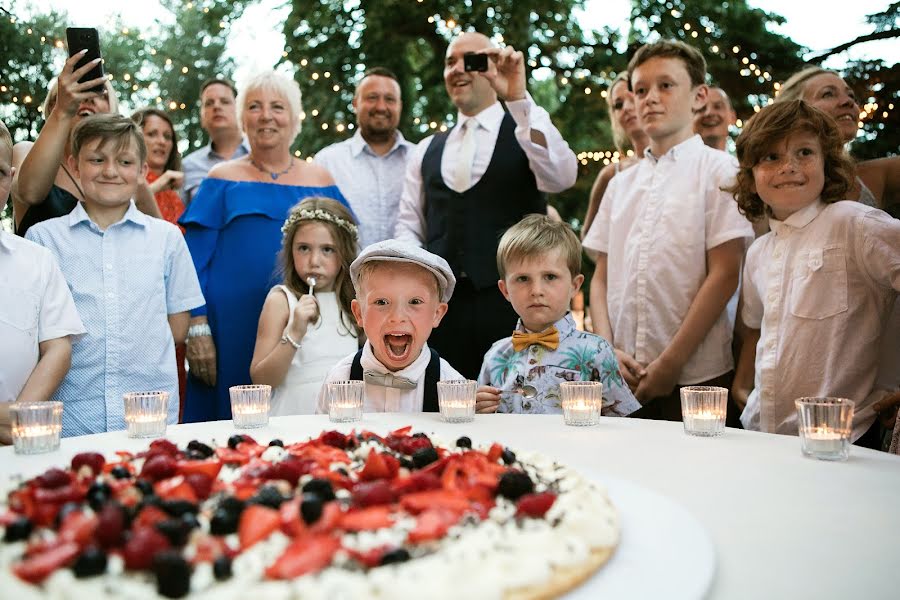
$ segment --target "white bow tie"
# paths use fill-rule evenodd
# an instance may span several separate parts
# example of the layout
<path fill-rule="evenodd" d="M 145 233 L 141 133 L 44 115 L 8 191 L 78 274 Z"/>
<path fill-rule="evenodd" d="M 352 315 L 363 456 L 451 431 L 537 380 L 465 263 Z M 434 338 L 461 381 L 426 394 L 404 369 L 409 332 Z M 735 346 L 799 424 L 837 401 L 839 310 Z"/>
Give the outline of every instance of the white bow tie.
<path fill-rule="evenodd" d="M 371 370 L 365 370 L 363 376 L 364 382 L 383 387 L 387 387 L 399 389 L 415 389 L 418 383 L 403 376 L 397 376 L 391 373 L 382 373 Z"/>

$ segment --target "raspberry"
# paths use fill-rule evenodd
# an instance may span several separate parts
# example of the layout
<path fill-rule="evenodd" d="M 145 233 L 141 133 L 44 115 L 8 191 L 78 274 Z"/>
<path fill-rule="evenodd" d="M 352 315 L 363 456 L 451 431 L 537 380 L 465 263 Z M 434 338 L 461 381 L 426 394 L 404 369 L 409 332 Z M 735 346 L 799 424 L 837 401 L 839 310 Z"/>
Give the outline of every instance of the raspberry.
<path fill-rule="evenodd" d="M 174 458 L 166 454 L 158 454 L 147 459 L 141 471 L 140 476 L 154 481 L 170 478 L 176 474 L 176 462 Z"/>
<path fill-rule="evenodd" d="M 321 434 L 321 441 L 325 444 L 336 448 L 343 449 L 347 448 L 347 436 L 339 431 L 328 431 Z"/>
<path fill-rule="evenodd" d="M 123 558 L 127 569 L 138 570 L 148 569 L 153 564 L 153 560 L 156 554 L 169 548 L 170 544 L 166 537 L 154 528 L 144 527 L 136 530 L 125 545 L 123 552 Z"/>
<path fill-rule="evenodd" d="M 210 477 L 202 473 L 193 473 L 186 476 L 185 480 L 192 488 L 199 499 L 203 500 L 209 497 L 214 483 Z"/>
<path fill-rule="evenodd" d="M 413 455 L 420 450 L 432 448 L 433 446 L 430 440 L 426 437 L 412 437 L 404 438 L 400 444 L 399 451 L 407 455 Z"/>
<path fill-rule="evenodd" d="M 98 514 L 98 524 L 95 534 L 98 543 L 104 548 L 112 548 L 117 547 L 121 544 L 126 523 L 126 516 L 123 508 L 115 502 L 108 502 L 102 506 Z"/>
<path fill-rule="evenodd" d="M 157 439 L 150 443 L 149 452 L 148 450 L 147 457 L 163 454 L 173 457 L 177 456 L 179 453 L 178 447 L 172 442 L 166 439 Z"/>
<path fill-rule="evenodd" d="M 77 473 L 80 470 L 82 466 L 86 465 L 90 467 L 94 475 L 100 474 L 101 473 L 106 462 L 104 457 L 100 453 L 87 452 L 83 453 L 79 453 L 72 458 L 71 465 L 71 470 Z"/>
<path fill-rule="evenodd" d="M 352 498 L 354 505 L 361 507 L 365 507 L 385 504 L 389 504 L 395 501 L 395 495 L 389 482 L 383 479 L 369 482 L 362 482 L 358 483 L 353 487 L 352 494 Z"/>
<path fill-rule="evenodd" d="M 501 476 L 497 490 L 498 494 L 513 501 L 515 501 L 523 495 L 532 493 L 534 488 L 534 484 L 528 475 L 522 471 L 509 469 Z"/>
<path fill-rule="evenodd" d="M 538 518 L 543 517 L 553 504 L 556 498 L 556 494 L 551 492 L 542 492 L 540 493 L 532 493 L 521 496 L 518 501 L 516 515 L 518 517 L 527 517 Z"/>
<path fill-rule="evenodd" d="M 56 489 L 68 485 L 71 481 L 71 477 L 66 471 L 56 468 L 50 468 L 41 475 L 34 479 L 34 483 L 41 489 Z"/>

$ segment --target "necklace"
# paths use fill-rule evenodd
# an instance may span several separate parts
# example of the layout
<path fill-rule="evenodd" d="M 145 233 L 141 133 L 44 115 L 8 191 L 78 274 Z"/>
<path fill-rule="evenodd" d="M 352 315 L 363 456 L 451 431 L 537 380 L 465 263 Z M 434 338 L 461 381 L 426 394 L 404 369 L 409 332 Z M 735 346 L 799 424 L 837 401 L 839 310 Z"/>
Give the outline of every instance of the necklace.
<path fill-rule="evenodd" d="M 270 176 L 272 180 L 277 180 L 281 176 L 289 172 L 292 168 L 294 164 L 294 159 L 291 155 L 289 164 L 287 168 L 279 172 L 275 172 L 269 171 L 260 166 L 251 156 L 250 160 L 251 164 L 258 170 L 262 173 L 266 173 Z"/>

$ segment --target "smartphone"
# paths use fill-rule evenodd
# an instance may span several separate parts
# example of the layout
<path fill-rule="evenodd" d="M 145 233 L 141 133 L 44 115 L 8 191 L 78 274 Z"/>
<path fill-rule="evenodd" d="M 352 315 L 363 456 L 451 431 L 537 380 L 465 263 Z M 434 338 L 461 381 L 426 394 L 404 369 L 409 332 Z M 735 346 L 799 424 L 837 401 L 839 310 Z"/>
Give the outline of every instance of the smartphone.
<path fill-rule="evenodd" d="M 66 32 L 68 49 L 70 57 L 87 48 L 86 54 L 76 63 L 75 70 L 93 60 L 101 57 L 98 32 L 96 28 L 67 28 Z M 104 77 L 103 64 L 101 60 L 91 70 L 79 79 L 79 83 L 99 78 Z M 104 92 L 105 88 L 102 84 L 90 90 L 99 93 Z"/>
<path fill-rule="evenodd" d="M 464 61 L 464 71 L 486 72 L 488 69 L 488 55 L 481 53 L 467 53 L 463 55 Z"/>

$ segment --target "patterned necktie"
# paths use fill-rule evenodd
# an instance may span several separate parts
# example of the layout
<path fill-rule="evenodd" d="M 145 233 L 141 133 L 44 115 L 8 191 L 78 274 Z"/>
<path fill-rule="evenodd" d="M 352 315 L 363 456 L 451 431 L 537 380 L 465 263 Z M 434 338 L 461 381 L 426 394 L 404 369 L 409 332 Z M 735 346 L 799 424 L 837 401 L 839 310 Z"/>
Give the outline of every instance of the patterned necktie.
<path fill-rule="evenodd" d="M 556 350 L 559 345 L 559 333 L 555 325 L 539 333 L 531 333 L 519 331 L 514 331 L 512 337 L 512 343 L 514 351 L 519 352 L 532 345 L 537 344 L 541 345 L 551 350 Z"/>
<path fill-rule="evenodd" d="M 363 376 L 364 382 L 383 387 L 389 387 L 404 390 L 415 389 L 418 383 L 405 377 L 395 375 L 391 373 L 382 373 L 370 370 L 365 370 Z"/>
<path fill-rule="evenodd" d="M 453 184 L 453 188 L 458 192 L 463 192 L 469 189 L 472 184 L 472 179 L 471 174 L 475 151 L 475 133 L 478 127 L 478 123 L 473 117 L 463 122 L 462 127 L 462 131 L 463 135 L 457 157 L 457 163 L 454 170 L 455 175 Z"/>

